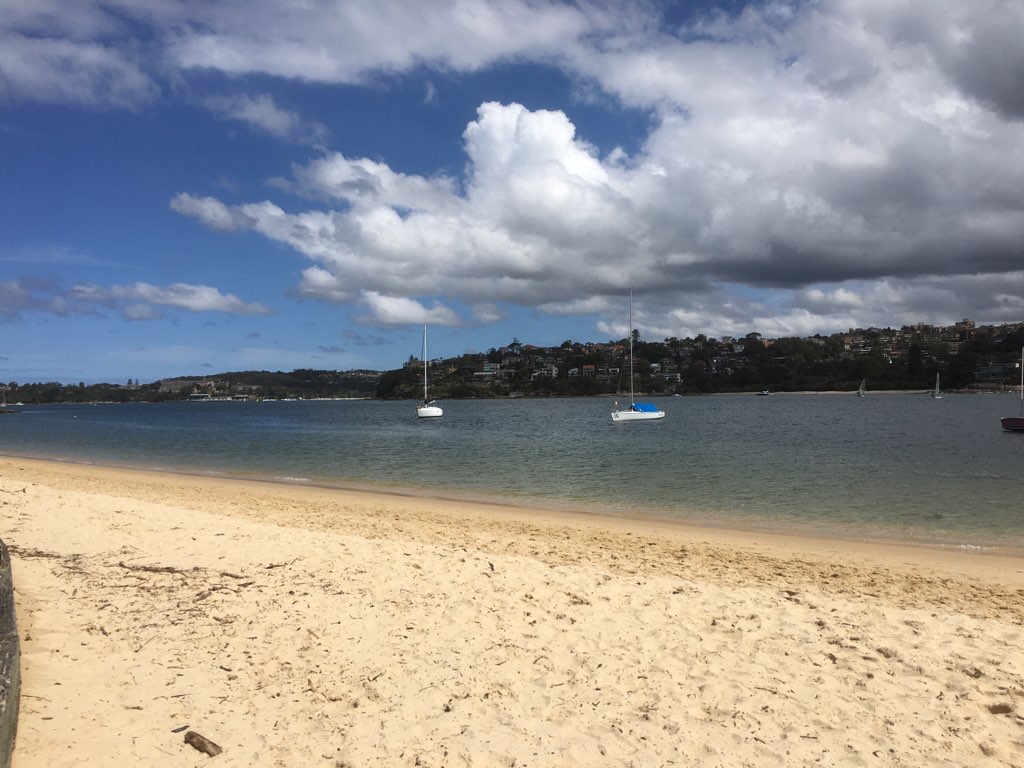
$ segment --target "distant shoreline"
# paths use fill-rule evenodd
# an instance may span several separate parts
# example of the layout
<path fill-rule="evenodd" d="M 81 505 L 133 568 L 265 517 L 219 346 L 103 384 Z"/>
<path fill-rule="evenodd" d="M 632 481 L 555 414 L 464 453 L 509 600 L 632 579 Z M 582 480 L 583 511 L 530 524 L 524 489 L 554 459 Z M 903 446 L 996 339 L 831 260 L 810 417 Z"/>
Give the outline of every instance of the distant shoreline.
<path fill-rule="evenodd" d="M 208 399 L 142 400 L 52 400 L 45 402 L 18 403 L 20 408 L 30 408 L 34 406 L 164 406 L 177 403 L 190 402 L 201 404 L 212 402 L 419 402 L 420 397 L 271 397 L 246 399 L 225 397 L 212 397 Z M 611 400 L 629 398 L 629 392 L 602 392 L 595 394 L 524 394 L 515 392 L 491 397 L 447 397 L 440 395 L 435 398 L 439 401 L 455 402 L 477 400 L 533 400 L 602 399 Z M 750 389 L 739 392 L 634 392 L 634 399 L 684 397 L 758 397 L 763 390 Z M 774 390 L 767 391 L 772 396 L 825 395 L 829 396 L 858 394 L 856 389 L 816 389 Z M 941 395 L 1011 394 L 1019 397 L 1021 388 L 1009 386 L 1005 389 L 943 389 Z M 865 396 L 885 394 L 928 395 L 932 393 L 932 389 L 868 389 Z M 7 410 L 0 413 L 15 414 L 18 410 Z"/>
<path fill-rule="evenodd" d="M 120 402 L 111 400 L 83 401 L 55 401 L 19 404 L 21 408 L 37 406 L 112 405 L 162 405 L 188 403 L 200 404 L 215 403 L 340 402 L 419 402 L 420 398 L 339 397 L 335 398 L 297 398 L 234 400 L 230 398 L 212 398 L 208 400 L 137 400 Z M 551 395 L 517 394 L 489 397 L 449 397 L 439 396 L 435 399 L 440 402 L 585 399 L 590 400 L 617 400 L 628 399 L 628 393 L 615 393 Z M 727 392 L 649 393 L 636 392 L 633 399 L 660 398 L 750 397 L 761 396 L 760 391 Z M 856 390 L 772 390 L 767 394 L 775 396 L 856 396 Z M 994 389 L 976 390 L 942 390 L 942 396 L 967 395 L 1020 395 L 1018 387 L 1008 388 L 1001 390 Z M 864 397 L 869 398 L 874 395 L 931 395 L 931 389 L 900 390 L 896 389 L 876 390 L 869 389 Z M 17 413 L 19 410 L 7 410 L 2 413 Z"/>

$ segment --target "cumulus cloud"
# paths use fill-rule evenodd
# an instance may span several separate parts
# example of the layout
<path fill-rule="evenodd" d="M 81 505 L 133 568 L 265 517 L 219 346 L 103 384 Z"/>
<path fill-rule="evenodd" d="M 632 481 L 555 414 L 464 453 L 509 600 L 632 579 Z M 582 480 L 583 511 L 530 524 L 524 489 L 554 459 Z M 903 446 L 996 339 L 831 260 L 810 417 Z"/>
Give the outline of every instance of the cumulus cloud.
<path fill-rule="evenodd" d="M 445 296 L 476 304 L 518 303 L 556 314 L 597 312 L 614 324 L 608 300 L 630 287 L 644 295 L 653 329 L 688 329 L 693 308 L 712 326 L 736 333 L 756 323 L 790 333 L 888 316 L 905 302 L 910 312 L 931 306 L 933 317 L 954 306 L 994 320 L 1015 302 L 995 304 L 980 291 L 944 304 L 929 304 L 969 277 L 1013 274 L 1024 256 L 1024 208 L 1016 191 L 1024 186 L 1024 121 L 1019 120 L 1021 52 L 1012 42 L 1024 33 L 1020 6 L 996 1 L 980 7 L 939 0 L 924 14 L 913 2 L 849 1 L 826 4 L 778 3 L 748 6 L 735 16 L 716 13 L 675 31 L 652 26 L 647 16 L 612 29 L 593 9 L 572 10 L 573 23 L 558 27 L 563 46 L 548 59 L 632 106 L 652 111 L 657 119 L 638 153 L 598 153 L 563 112 L 531 110 L 516 104 L 483 104 L 462 137 L 468 163 L 461 183 L 405 175 L 382 162 L 334 155 L 295 169 L 292 185 L 329 203 L 327 208 L 290 214 L 270 202 L 234 209 L 254 219 L 253 229 L 294 248 L 316 262 L 315 275 L 339 300 L 360 300 L 357 288 L 389 296 Z M 923 282 L 934 287 L 926 298 L 912 287 Z"/>
<path fill-rule="evenodd" d="M 171 199 L 171 208 L 218 231 L 249 230 L 294 249 L 309 261 L 293 293 L 305 299 L 363 304 L 369 322 L 446 322 L 489 322 L 509 302 L 556 314 L 598 314 L 608 330 L 618 325 L 617 303 L 630 286 L 641 296 L 647 329 L 677 335 L 688 329 L 797 331 L 920 313 L 942 321 L 950 311 L 993 322 L 1019 312 L 1024 234 L 1024 47 L 1024 5 L 1006 0 L 932 0 L 926 10 L 911 0 L 752 3 L 733 14 L 714 12 L 672 29 L 660 22 L 657 4 L 570 4 L 540 0 L 384 4 L 368 0 L 285 8 L 268 0 L 198 4 L 78 3 L 64 14 L 54 0 L 25 5 L 0 0 L 0 98 L 132 106 L 156 97 L 159 76 L 198 77 L 210 72 L 331 84 L 360 84 L 414 71 L 429 73 L 428 102 L 440 77 L 503 63 L 530 62 L 561 69 L 584 91 L 651 116 L 650 129 L 631 150 L 600 150 L 576 129 L 570 112 L 537 110 L 519 104 L 483 103 L 462 135 L 466 163 L 462 177 L 409 173 L 387 161 L 331 151 L 298 166 L 276 188 L 311 200 L 305 210 L 291 210 L 292 196 L 235 205 L 186 191 Z M 316 126 L 267 96 L 228 95 L 209 103 L 220 114 L 287 141 L 320 147 Z M 133 30 L 145 29 L 157 55 L 144 64 Z M 455 306 L 468 306 L 471 317 L 458 318 Z"/>
<path fill-rule="evenodd" d="M 531 112 L 521 105 L 488 103 L 480 107 L 478 119 L 467 127 L 465 137 L 470 170 L 465 197 L 457 194 L 451 181 L 404 176 L 379 163 L 333 156 L 296 169 L 294 185 L 349 204 L 345 208 L 289 213 L 270 201 L 230 207 L 214 199 L 178 195 L 171 207 L 217 229 L 247 227 L 294 248 L 318 263 L 303 274 L 302 294 L 345 301 L 354 297 L 353 287 L 387 296 L 426 296 L 443 293 L 483 303 L 510 301 L 523 304 L 542 303 L 616 286 L 620 293 L 624 268 L 637 259 L 628 180 L 646 171 L 625 171 L 602 163 L 590 145 L 576 139 L 574 125 L 560 112 Z"/>

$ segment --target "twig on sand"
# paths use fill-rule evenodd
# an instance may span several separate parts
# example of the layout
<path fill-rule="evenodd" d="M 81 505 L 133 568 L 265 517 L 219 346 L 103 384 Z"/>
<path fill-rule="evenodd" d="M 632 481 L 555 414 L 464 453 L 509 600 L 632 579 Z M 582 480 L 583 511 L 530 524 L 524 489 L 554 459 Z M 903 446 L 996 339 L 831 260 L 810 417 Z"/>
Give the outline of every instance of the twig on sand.
<path fill-rule="evenodd" d="M 268 564 L 265 569 L 271 569 L 289 566 L 296 562 L 301 558 L 296 558 L 291 561 L 287 562 L 275 563 Z"/>
<path fill-rule="evenodd" d="M 141 571 L 155 573 L 171 573 L 184 574 L 200 570 L 197 568 L 193 568 L 188 570 L 184 570 L 170 566 L 127 565 L 124 561 L 119 561 L 118 566 L 125 569 L 133 571 Z"/>

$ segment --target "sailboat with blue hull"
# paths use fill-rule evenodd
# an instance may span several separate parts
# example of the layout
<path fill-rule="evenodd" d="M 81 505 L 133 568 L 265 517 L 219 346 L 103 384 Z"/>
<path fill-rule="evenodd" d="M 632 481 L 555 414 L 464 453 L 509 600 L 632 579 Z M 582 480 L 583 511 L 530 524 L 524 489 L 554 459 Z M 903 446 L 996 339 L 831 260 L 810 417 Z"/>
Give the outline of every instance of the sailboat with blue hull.
<path fill-rule="evenodd" d="M 665 412 L 659 409 L 656 405 L 649 403 L 637 403 L 634 399 L 633 344 L 632 305 L 632 290 L 629 297 L 629 322 L 628 327 L 629 347 L 630 383 L 630 405 L 628 409 L 616 409 L 611 414 L 613 423 L 619 423 L 639 421 L 659 420 L 665 418 Z"/>

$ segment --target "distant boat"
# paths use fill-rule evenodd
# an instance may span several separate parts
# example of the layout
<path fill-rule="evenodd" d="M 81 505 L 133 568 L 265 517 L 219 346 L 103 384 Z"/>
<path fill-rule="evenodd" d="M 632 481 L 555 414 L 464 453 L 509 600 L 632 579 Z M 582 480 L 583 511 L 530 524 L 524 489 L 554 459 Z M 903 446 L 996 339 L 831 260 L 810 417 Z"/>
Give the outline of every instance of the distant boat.
<path fill-rule="evenodd" d="M 632 299 L 632 291 L 630 291 L 629 300 L 629 321 L 628 325 L 629 347 L 630 381 L 630 405 L 628 409 L 617 409 L 618 404 L 616 401 L 616 410 L 612 411 L 611 416 L 613 423 L 636 421 L 656 420 L 665 418 L 665 412 L 659 409 L 656 405 L 649 403 L 636 403 L 634 399 L 633 348 Z"/>
<path fill-rule="evenodd" d="M 1024 348 L 1022 348 L 1020 369 L 1021 367 L 1020 402 L 1020 415 L 1014 416 L 1002 417 L 1001 422 L 1002 428 L 1007 431 L 1016 432 L 1024 432 Z"/>
<path fill-rule="evenodd" d="M 443 410 L 428 398 L 428 370 L 429 364 L 427 354 L 427 325 L 424 324 L 423 338 L 424 392 L 423 404 L 416 408 L 416 414 L 418 418 L 434 418 L 443 416 Z"/>
<path fill-rule="evenodd" d="M 6 399 L 6 387 L 2 387 L 0 390 L 0 414 L 18 413 L 19 411 L 16 409 L 9 408 Z M 17 404 L 21 406 L 21 403 Z"/>
<path fill-rule="evenodd" d="M 931 393 L 931 397 L 934 399 L 941 399 L 942 397 L 940 386 L 940 378 L 939 373 L 936 373 L 934 389 Z"/>
<path fill-rule="evenodd" d="M 762 390 L 756 393 L 759 396 L 770 396 L 772 393 L 768 390 Z"/>
<path fill-rule="evenodd" d="M 859 387 L 856 393 L 857 397 L 866 397 L 866 379 L 862 379 Z"/>

